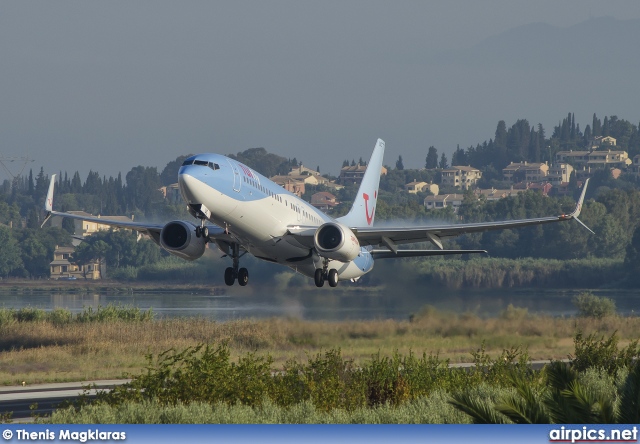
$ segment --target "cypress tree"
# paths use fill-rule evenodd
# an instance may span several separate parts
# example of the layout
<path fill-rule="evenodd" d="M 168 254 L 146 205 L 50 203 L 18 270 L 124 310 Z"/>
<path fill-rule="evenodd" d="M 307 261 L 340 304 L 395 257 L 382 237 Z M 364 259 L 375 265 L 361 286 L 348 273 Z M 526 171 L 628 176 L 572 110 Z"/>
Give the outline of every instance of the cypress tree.
<path fill-rule="evenodd" d="M 447 157 L 444 152 L 441 155 L 440 161 L 438 167 L 442 169 L 444 169 L 448 168 L 448 161 Z"/>
<path fill-rule="evenodd" d="M 437 168 L 438 164 L 438 161 L 437 150 L 434 146 L 430 146 L 428 150 L 428 153 L 426 159 L 425 168 L 428 169 L 432 169 Z"/>

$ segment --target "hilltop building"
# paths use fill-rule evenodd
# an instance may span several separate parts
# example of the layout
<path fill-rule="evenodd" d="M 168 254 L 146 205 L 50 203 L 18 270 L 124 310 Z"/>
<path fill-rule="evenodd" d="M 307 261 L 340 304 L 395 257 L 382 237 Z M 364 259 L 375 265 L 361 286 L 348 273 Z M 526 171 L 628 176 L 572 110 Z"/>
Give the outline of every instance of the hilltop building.
<path fill-rule="evenodd" d="M 453 166 L 450 168 L 442 170 L 442 185 L 450 187 L 459 187 L 462 189 L 466 190 L 476 185 L 482 174 L 481 170 L 468 166 Z"/>
<path fill-rule="evenodd" d="M 341 169 L 340 175 L 338 181 L 341 185 L 357 184 L 361 183 L 365 172 L 368 166 L 359 164 L 354 166 L 346 166 Z M 387 169 L 382 165 L 380 175 L 387 175 Z"/>
<path fill-rule="evenodd" d="M 437 195 L 439 192 L 439 186 L 436 184 L 419 181 L 415 180 L 405 185 L 405 191 L 411 194 L 416 194 L 420 192 L 429 192 L 432 194 Z"/>
<path fill-rule="evenodd" d="M 319 192 L 312 195 L 310 203 L 315 207 L 323 211 L 327 212 L 331 210 L 337 206 L 341 202 L 338 202 L 336 196 L 328 192 Z"/>

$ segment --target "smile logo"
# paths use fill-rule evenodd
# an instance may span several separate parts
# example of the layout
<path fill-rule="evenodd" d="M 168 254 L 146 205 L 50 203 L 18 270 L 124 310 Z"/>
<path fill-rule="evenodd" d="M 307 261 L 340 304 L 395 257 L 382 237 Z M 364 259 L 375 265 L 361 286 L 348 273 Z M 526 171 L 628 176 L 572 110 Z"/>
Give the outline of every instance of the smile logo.
<path fill-rule="evenodd" d="M 365 193 L 363 193 L 363 197 L 365 201 L 365 212 L 368 225 L 371 225 L 372 223 L 375 211 L 375 204 L 373 207 L 370 215 L 369 212 L 368 207 L 369 195 Z M 374 199 L 377 199 L 377 192 L 374 192 Z"/>

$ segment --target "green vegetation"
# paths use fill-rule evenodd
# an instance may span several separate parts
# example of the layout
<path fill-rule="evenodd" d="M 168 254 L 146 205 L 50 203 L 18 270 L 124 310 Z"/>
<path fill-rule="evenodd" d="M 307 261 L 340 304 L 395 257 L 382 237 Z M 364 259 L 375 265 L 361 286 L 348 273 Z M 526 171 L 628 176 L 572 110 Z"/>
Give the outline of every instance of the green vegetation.
<path fill-rule="evenodd" d="M 115 406 L 103 403 L 87 405 L 76 411 L 72 408 L 56 410 L 50 418 L 41 418 L 35 421 L 39 423 L 112 424 L 132 423 L 147 424 L 311 424 L 357 424 L 464 423 L 471 422 L 467 416 L 455 410 L 448 402 L 448 395 L 442 391 L 436 391 L 429 397 L 407 402 L 397 407 L 384 405 L 373 408 L 363 407 L 351 411 L 336 409 L 327 412 L 317 409 L 310 400 L 288 407 L 280 407 L 267 398 L 258 406 L 254 407 L 239 404 L 231 405 L 223 403 L 212 404 L 197 402 L 186 404 L 162 405 L 155 401 L 128 402 Z"/>
<path fill-rule="evenodd" d="M 42 309 L 27 307 L 19 309 L 7 308 L 0 308 L 0 327 L 5 327 L 13 325 L 15 323 L 47 323 L 57 326 L 74 323 L 111 322 L 117 321 L 140 322 L 151 321 L 154 317 L 152 309 L 144 311 L 137 307 L 110 304 L 106 306 L 98 306 L 95 310 L 91 307 L 85 307 L 82 312 L 75 314 L 66 309 L 58 308 L 51 311 L 46 311 Z"/>
<path fill-rule="evenodd" d="M 550 260 L 531 259 L 473 258 L 467 261 L 451 260 L 431 260 L 425 259 L 414 261 L 413 266 L 418 272 L 419 279 L 423 284 L 453 289 L 464 288 L 492 288 L 535 287 L 558 288 L 565 287 L 574 288 L 587 287 L 594 288 L 623 279 L 625 275 L 621 260 L 605 259 Z"/>
<path fill-rule="evenodd" d="M 146 368 L 145 353 L 157 355 L 167 350 L 182 350 L 202 344 L 228 344 L 232 362 L 249 352 L 261 359 L 272 358 L 274 367 L 283 368 L 288 361 L 302 362 L 309 357 L 339 348 L 342 357 L 358 367 L 375 355 L 380 362 L 400 356 L 434 356 L 453 363 L 467 362 L 480 341 L 484 341 L 484 353 L 492 358 L 499 356 L 504 349 L 524 348 L 532 359 L 562 359 L 574 352 L 574 337 L 577 330 L 584 334 L 615 335 L 625 347 L 635 339 L 640 328 L 640 320 L 635 317 L 606 316 L 601 318 L 557 318 L 529 313 L 525 308 L 508 307 L 496 318 L 483 318 L 473 313 L 441 312 L 427 305 L 405 321 L 384 320 L 328 322 L 287 319 L 241 320 L 220 323 L 206 319 L 152 319 L 152 312 L 110 306 L 73 315 L 63 310 L 48 312 L 33 309 L 0 311 L 0 384 L 11 384 L 120 378 Z M 379 366 L 379 373 L 385 373 L 390 367 L 386 364 Z M 380 392 L 385 394 L 389 386 L 380 386 Z"/>
<path fill-rule="evenodd" d="M 38 421 L 139 423 L 196 422 L 396 423 L 535 422 L 637 422 L 638 408 L 629 408 L 637 403 L 640 378 L 638 367 L 640 319 L 633 317 L 621 317 L 611 314 L 596 317 L 556 318 L 534 315 L 511 304 L 494 319 L 482 319 L 472 313 L 454 314 L 425 306 L 406 321 L 307 322 L 279 319 L 217 323 L 202 319 L 153 319 L 153 314 L 133 307 L 110 305 L 73 314 L 66 310 L 45 311 L 33 308 L 0 310 L 0 382 L 13 383 L 127 377 L 133 381 L 98 397 L 98 401 L 58 410 L 50 417 Z M 529 360 L 570 356 L 571 367 L 556 362 L 540 373 L 530 369 Z M 459 361 L 475 363 L 471 369 L 449 367 Z"/>
<path fill-rule="evenodd" d="M 577 295 L 572 301 L 579 311 L 578 316 L 598 318 L 614 315 L 616 310 L 615 302 L 609 298 L 596 296 L 588 292 Z"/>
<path fill-rule="evenodd" d="M 54 413 L 49 421 L 74 423 L 117 422 L 127 423 L 206 422 L 236 423 L 257 422 L 416 423 L 637 423 L 640 418 L 637 402 L 640 396 L 640 365 L 634 361 L 640 353 L 636 343 L 621 351 L 617 350 L 615 335 L 599 342 L 577 334 L 574 339 L 576 344 L 573 366 L 556 361 L 538 373 L 529 367 L 527 354 L 517 347 L 504 351 L 492 360 L 482 347 L 472 354 L 475 366 L 470 368 L 450 368 L 447 361 L 434 356 L 395 353 L 387 358 L 376 354 L 356 367 L 352 360 L 343 358 L 338 348 L 308 357 L 306 363 L 290 360 L 281 369 L 273 368 L 271 356 L 260 357 L 248 352 L 233 363 L 230 359 L 231 353 L 226 343 L 190 347 L 180 352 L 169 350 L 156 356 L 148 355 L 146 371 L 133 377 L 132 381 L 109 392 L 101 392 L 94 403 L 83 402 Z M 592 353 L 604 357 L 612 353 L 626 357 L 609 362 L 609 369 L 602 368 L 597 360 L 586 363 Z"/>

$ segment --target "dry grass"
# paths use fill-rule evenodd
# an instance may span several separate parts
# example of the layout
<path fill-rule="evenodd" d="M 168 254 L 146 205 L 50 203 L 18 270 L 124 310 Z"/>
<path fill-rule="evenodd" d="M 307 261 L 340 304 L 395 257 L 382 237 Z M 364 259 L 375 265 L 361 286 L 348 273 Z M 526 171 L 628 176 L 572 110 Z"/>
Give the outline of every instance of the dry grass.
<path fill-rule="evenodd" d="M 148 322 L 117 322 L 77 323 L 55 326 L 47 322 L 30 322 L 14 323 L 0 327 L 0 384 L 10 384 L 114 378 L 137 373 L 145 366 L 145 354 L 161 352 L 171 348 L 179 350 L 198 343 L 228 341 L 233 352 L 237 355 L 252 351 L 273 356 L 278 365 L 291 358 L 304 361 L 307 355 L 333 348 L 341 348 L 343 356 L 362 361 L 379 352 L 383 355 L 391 355 L 396 349 L 401 353 L 437 354 L 454 362 L 468 362 L 471 358 L 470 352 L 479 348 L 483 341 L 489 354 L 498 355 L 505 347 L 526 346 L 532 359 L 566 358 L 573 350 L 573 337 L 578 328 L 586 333 L 597 332 L 610 335 L 617 330 L 622 345 L 639 336 L 640 318 L 611 317 L 602 319 L 554 318 L 546 316 L 531 316 L 524 312 L 507 313 L 500 318 L 484 319 L 468 313 L 459 315 L 440 312 L 427 308 L 415 316 L 412 322 L 387 320 L 373 321 L 318 322 L 283 319 L 233 321 L 220 323 L 202 319 L 166 319 Z"/>

